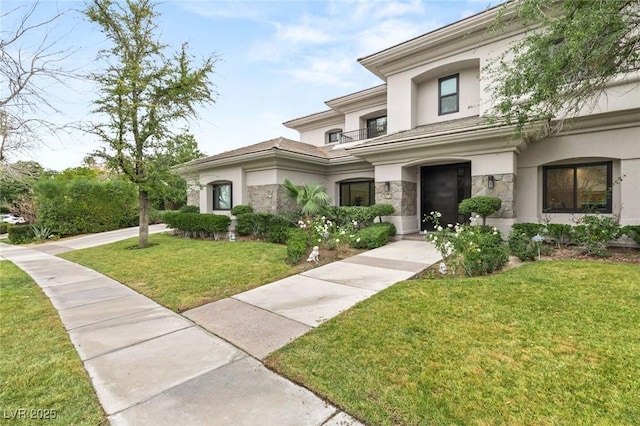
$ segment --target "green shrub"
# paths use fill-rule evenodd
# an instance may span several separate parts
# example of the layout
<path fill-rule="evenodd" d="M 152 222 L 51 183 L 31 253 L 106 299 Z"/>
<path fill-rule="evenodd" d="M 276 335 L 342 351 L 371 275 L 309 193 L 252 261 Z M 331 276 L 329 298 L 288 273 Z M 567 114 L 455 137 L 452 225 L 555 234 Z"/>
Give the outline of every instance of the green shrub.
<path fill-rule="evenodd" d="M 9 227 L 7 223 L 0 223 L 0 234 L 4 234 L 8 232 L 8 227 Z"/>
<path fill-rule="evenodd" d="M 286 242 L 287 250 L 287 259 L 290 264 L 295 264 L 306 255 L 306 252 L 309 246 L 308 243 L 308 236 L 306 232 L 301 229 L 296 228 L 292 228 L 287 230 L 287 238 Z"/>
<path fill-rule="evenodd" d="M 294 228 L 294 225 L 286 217 L 279 215 L 272 215 L 269 221 L 267 235 L 267 241 L 272 243 L 281 244 L 285 244 L 287 240 L 287 234 L 288 230 Z"/>
<path fill-rule="evenodd" d="M 362 206 L 341 206 L 330 210 L 335 215 L 335 219 L 337 226 L 342 226 L 351 223 L 355 223 L 355 229 L 363 229 L 373 224 L 375 217 L 374 211 L 370 207 Z"/>
<path fill-rule="evenodd" d="M 459 209 L 460 213 L 467 214 L 475 213 L 481 216 L 483 221 L 481 225 L 486 226 L 486 218 L 490 215 L 498 211 L 501 207 L 502 200 L 498 197 L 478 196 L 463 200 L 459 205 Z"/>
<path fill-rule="evenodd" d="M 371 226 L 360 230 L 355 235 L 355 240 L 350 244 L 355 248 L 362 248 L 371 249 L 384 246 L 389 241 L 389 227 L 383 226 Z"/>
<path fill-rule="evenodd" d="M 552 224 L 550 223 L 546 225 L 546 230 L 545 235 L 549 237 L 555 241 L 558 248 L 568 245 L 571 241 L 572 226 L 567 224 Z"/>
<path fill-rule="evenodd" d="M 508 248 L 511 255 L 515 256 L 522 261 L 530 261 L 534 260 L 538 253 L 538 250 L 536 245 L 529 236 L 524 233 L 512 230 L 509 235 Z"/>
<path fill-rule="evenodd" d="M 370 225 L 373 227 L 377 227 L 386 228 L 388 236 L 391 237 L 395 236 L 397 234 L 397 230 L 394 224 L 393 223 L 385 222 L 380 222 Z"/>
<path fill-rule="evenodd" d="M 621 233 L 621 227 L 615 218 L 605 216 L 598 214 L 586 215 L 582 217 L 581 224 L 573 228 L 573 240 L 583 248 L 589 255 L 601 257 L 605 257 L 608 255 L 607 251 L 607 247 L 611 241 L 620 237 Z"/>
<path fill-rule="evenodd" d="M 236 215 L 235 232 L 239 235 L 245 236 L 252 235 L 254 230 L 254 213 L 245 213 Z"/>
<path fill-rule="evenodd" d="M 159 210 L 158 210 L 154 208 L 149 208 L 148 213 L 148 223 L 151 224 L 157 224 L 162 223 L 163 219 L 162 220 L 162 215 Z"/>
<path fill-rule="evenodd" d="M 130 182 L 123 179 L 117 179 L 104 181 L 83 177 L 71 179 L 44 178 L 35 184 L 34 191 L 37 202 L 37 222 L 57 234 L 68 235 L 102 232 L 135 225 L 138 221 L 133 222 L 137 214 L 137 194 L 135 186 Z"/>
<path fill-rule="evenodd" d="M 503 242 L 499 231 L 494 228 L 489 228 L 471 227 L 467 226 L 463 232 L 457 238 L 453 240 L 453 245 L 456 252 L 462 254 L 462 260 L 460 264 L 468 276 L 479 275 L 486 275 L 502 268 L 508 261 L 508 253 L 507 248 Z"/>
<path fill-rule="evenodd" d="M 395 209 L 393 205 L 389 204 L 383 204 L 375 204 L 369 207 L 371 213 L 374 217 L 378 217 L 381 224 L 382 222 L 382 216 L 389 216 L 395 214 Z"/>
<path fill-rule="evenodd" d="M 638 244 L 640 244 L 640 225 L 625 225 L 621 230 L 621 234 L 623 234 L 632 239 Z"/>
<path fill-rule="evenodd" d="M 252 213 L 254 212 L 254 210 L 251 206 L 247 205 L 236 205 L 230 211 L 231 215 L 236 216 L 243 214 Z"/>
<path fill-rule="evenodd" d="M 185 205 L 181 207 L 180 206 L 179 212 L 182 213 L 200 213 L 200 211 L 199 206 L 191 205 Z"/>
<path fill-rule="evenodd" d="M 512 225 L 512 230 L 518 233 L 525 234 L 529 239 L 537 235 L 541 235 L 544 233 L 545 225 L 538 223 L 517 223 Z"/>
<path fill-rule="evenodd" d="M 24 244 L 32 242 L 34 238 L 33 228 L 29 225 L 14 225 L 8 228 L 8 237 L 12 244 Z"/>
<path fill-rule="evenodd" d="M 167 227 L 174 229 L 176 235 L 191 238 L 213 239 L 218 240 L 221 234 L 227 232 L 230 224 L 230 220 L 229 216 L 224 215 L 172 212 L 171 214 L 165 214 L 164 217 Z"/>

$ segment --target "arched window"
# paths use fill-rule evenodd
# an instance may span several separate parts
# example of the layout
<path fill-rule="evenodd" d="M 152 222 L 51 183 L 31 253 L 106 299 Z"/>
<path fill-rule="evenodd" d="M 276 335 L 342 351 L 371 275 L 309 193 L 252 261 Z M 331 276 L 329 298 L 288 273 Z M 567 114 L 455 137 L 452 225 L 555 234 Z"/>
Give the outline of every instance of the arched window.
<path fill-rule="evenodd" d="M 227 181 L 228 182 L 218 182 L 211 184 L 212 188 L 213 196 L 213 210 L 230 210 L 232 207 L 232 183 Z"/>

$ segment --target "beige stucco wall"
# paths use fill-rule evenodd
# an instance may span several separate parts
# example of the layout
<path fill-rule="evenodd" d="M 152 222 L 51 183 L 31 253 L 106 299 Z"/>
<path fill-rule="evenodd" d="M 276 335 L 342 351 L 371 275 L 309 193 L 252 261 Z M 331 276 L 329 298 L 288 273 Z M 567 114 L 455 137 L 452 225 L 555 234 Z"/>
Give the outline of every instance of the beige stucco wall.
<path fill-rule="evenodd" d="M 480 94 L 479 71 L 478 67 L 462 69 L 452 67 L 442 71 L 428 80 L 421 83 L 417 84 L 417 98 L 416 102 L 417 114 L 417 120 L 416 125 L 421 125 L 478 115 L 479 111 Z M 438 114 L 439 102 L 439 89 L 438 79 L 444 77 L 459 73 L 459 112 L 440 115 Z"/>
<path fill-rule="evenodd" d="M 218 182 L 223 182 L 228 181 L 232 182 L 232 201 L 233 205 L 244 204 L 244 189 L 245 183 L 243 171 L 240 167 L 226 167 L 202 171 L 199 175 L 199 183 L 200 187 L 199 194 L 199 202 L 200 212 L 205 213 L 213 213 L 213 194 L 211 184 Z M 229 214 L 229 211 L 215 211 L 216 214 Z"/>
<path fill-rule="evenodd" d="M 532 143 L 518 158 L 518 191 L 521 196 L 517 199 L 518 222 L 540 222 L 544 215 L 542 211 L 543 202 L 542 169 L 543 165 L 582 163 L 586 162 L 613 161 L 612 176 L 613 181 L 622 176 L 623 180 L 612 187 L 612 200 L 613 214 L 620 214 L 621 224 L 640 224 L 640 126 L 622 129 L 597 131 L 552 138 Z M 548 216 L 556 223 L 571 223 L 575 215 L 570 213 L 554 213 Z"/>
<path fill-rule="evenodd" d="M 321 146 L 325 145 L 326 139 L 326 134 L 330 131 L 336 131 L 338 130 L 345 131 L 345 126 L 343 122 L 339 124 L 333 124 L 321 127 L 300 132 L 300 140 L 301 142 L 317 146 Z"/>

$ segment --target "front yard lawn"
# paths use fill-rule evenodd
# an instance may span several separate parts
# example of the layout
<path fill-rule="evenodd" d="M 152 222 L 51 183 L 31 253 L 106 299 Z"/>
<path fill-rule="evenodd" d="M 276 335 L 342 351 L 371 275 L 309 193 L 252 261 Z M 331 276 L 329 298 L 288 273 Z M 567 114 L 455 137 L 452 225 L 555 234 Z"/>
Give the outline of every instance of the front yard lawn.
<path fill-rule="evenodd" d="M 155 245 L 145 249 L 126 249 L 137 244 L 137 238 L 122 241 L 106 245 L 64 253 L 60 257 L 88 267 L 106 275 L 132 288 L 159 303 L 175 311 L 180 312 L 242 292 L 296 273 L 296 269 L 285 263 L 286 246 L 257 242 L 248 242 L 208 241 L 178 238 L 164 234 L 155 234 L 150 236 L 150 242 Z"/>
<path fill-rule="evenodd" d="M 107 424 L 106 418 L 81 362 L 54 308 L 49 300 L 27 274 L 8 261 L 0 261 L 0 274 L 2 281 L 0 289 L 0 376 L 2 383 L 0 390 L 0 404 L 4 421 L 24 424 L 89 425 Z"/>
<path fill-rule="evenodd" d="M 365 301 L 274 353 L 267 360 L 268 366 L 319 394 L 369 425 L 469 424 L 640 424 L 640 267 L 630 264 L 576 261 L 546 261 L 528 264 L 501 274 L 477 278 L 404 281 Z"/>

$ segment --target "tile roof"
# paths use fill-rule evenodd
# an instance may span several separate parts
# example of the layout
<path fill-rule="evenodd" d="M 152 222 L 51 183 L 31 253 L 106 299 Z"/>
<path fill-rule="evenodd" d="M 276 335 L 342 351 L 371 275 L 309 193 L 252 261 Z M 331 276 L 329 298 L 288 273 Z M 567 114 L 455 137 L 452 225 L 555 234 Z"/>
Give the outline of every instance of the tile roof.
<path fill-rule="evenodd" d="M 321 147 L 281 137 L 272 139 L 247 146 L 224 152 L 211 156 L 191 161 L 184 165 L 194 165 L 206 163 L 224 159 L 228 159 L 236 157 L 263 152 L 271 152 L 282 151 L 300 154 L 322 159 L 328 159 L 344 157 L 350 156 L 344 149 L 332 149 L 332 147 Z"/>
<path fill-rule="evenodd" d="M 419 126 L 412 129 L 393 133 L 370 140 L 353 148 L 363 147 L 369 145 L 376 145 L 380 143 L 388 143 L 414 137 L 429 137 L 438 134 L 443 134 L 463 132 L 477 129 L 477 127 L 492 127 L 499 124 L 492 124 L 489 118 L 477 116 L 463 118 Z"/>

